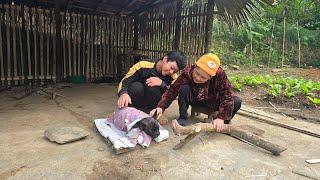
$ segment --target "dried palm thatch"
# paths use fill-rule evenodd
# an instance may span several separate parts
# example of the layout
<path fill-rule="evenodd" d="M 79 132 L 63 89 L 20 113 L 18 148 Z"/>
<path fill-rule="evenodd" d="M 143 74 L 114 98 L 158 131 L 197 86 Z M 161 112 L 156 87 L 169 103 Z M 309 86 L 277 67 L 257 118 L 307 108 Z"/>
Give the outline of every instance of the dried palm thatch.
<path fill-rule="evenodd" d="M 262 10 L 265 5 L 274 5 L 276 2 L 276 0 L 207 0 L 213 2 L 215 6 L 215 14 L 219 14 L 222 20 L 223 20 L 232 26 L 242 24 L 240 23 L 248 21 L 252 18 L 259 15 L 260 10 Z M 184 3 L 185 6 L 191 6 L 194 4 L 207 2 L 203 0 L 185 0 Z"/>
<path fill-rule="evenodd" d="M 220 14 L 223 20 L 224 19 L 230 25 L 237 25 L 245 21 L 249 21 L 252 17 L 259 15 L 259 12 L 265 4 L 268 4 L 273 5 L 275 1 L 271 0 L 214 0 L 215 5 L 217 9 L 218 14 Z"/>

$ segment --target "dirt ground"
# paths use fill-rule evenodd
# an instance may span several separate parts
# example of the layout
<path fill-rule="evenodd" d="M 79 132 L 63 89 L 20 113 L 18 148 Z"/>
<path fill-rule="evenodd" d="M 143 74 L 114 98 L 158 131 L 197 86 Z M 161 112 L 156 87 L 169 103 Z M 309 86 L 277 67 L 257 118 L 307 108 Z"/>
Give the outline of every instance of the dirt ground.
<path fill-rule="evenodd" d="M 268 152 L 224 134 L 214 133 L 202 133 L 180 150 L 171 149 L 184 137 L 175 136 L 168 125 L 164 126 L 170 131 L 170 139 L 145 149 L 141 149 L 120 155 L 116 155 L 109 146 L 93 127 L 93 120 L 104 117 L 113 110 L 116 99 L 116 86 L 108 84 L 85 84 L 81 85 L 74 85 L 70 88 L 64 88 L 62 94 L 66 97 L 58 97 L 53 101 L 37 94 L 18 100 L 10 98 L 7 91 L 0 92 L 0 151 L 0 179 L 308 179 L 293 172 L 300 172 L 320 179 L 320 164 L 306 164 L 305 159 L 320 159 L 320 139 L 293 131 L 259 122 L 253 119 L 238 115 L 233 118 L 233 125 L 239 125 L 249 124 L 264 131 L 263 138 L 287 148 L 280 156 L 274 156 Z M 48 141 L 44 136 L 44 131 L 48 128 L 55 126 L 76 126 L 87 130 L 91 133 L 86 139 L 63 145 L 59 145 Z M 320 124 L 307 120 L 285 118 L 279 113 L 269 110 L 269 115 L 277 118 L 283 123 L 309 130 L 315 133 L 320 133 Z M 259 104 L 252 94 L 254 90 L 248 94 L 237 94 L 242 97 L 246 106 L 264 106 L 269 103 Z M 175 101 L 165 113 L 169 120 L 176 117 L 178 111 L 177 102 Z M 308 108 L 305 112 L 311 118 L 319 119 L 319 109 Z M 305 113 L 300 116 L 307 116 Z"/>

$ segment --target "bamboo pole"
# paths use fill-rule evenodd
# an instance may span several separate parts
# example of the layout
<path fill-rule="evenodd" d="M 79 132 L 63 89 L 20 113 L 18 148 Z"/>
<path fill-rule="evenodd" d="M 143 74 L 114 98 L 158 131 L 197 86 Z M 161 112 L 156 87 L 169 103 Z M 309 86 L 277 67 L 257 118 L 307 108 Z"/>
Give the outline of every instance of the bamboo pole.
<path fill-rule="evenodd" d="M 4 55 L 3 49 L 3 45 L 2 32 L 2 28 L 5 23 L 4 24 L 3 15 L 1 11 L 0 14 L 0 66 L 1 74 L 0 81 L 2 81 L 2 83 L 1 83 L 2 85 L 5 79 L 4 68 L 4 60 L 3 53 Z M 3 5 L 1 3 L 0 5 L 0 9 L 3 9 Z"/>
<path fill-rule="evenodd" d="M 6 31 L 7 47 L 7 73 L 6 80 L 8 83 L 8 85 L 11 85 L 11 79 L 12 81 L 11 74 L 11 45 L 10 40 L 11 42 L 10 27 L 11 26 L 10 19 L 11 21 L 9 10 L 10 10 L 8 5 L 5 5 L 6 13 L 7 24 L 6 25 Z"/>

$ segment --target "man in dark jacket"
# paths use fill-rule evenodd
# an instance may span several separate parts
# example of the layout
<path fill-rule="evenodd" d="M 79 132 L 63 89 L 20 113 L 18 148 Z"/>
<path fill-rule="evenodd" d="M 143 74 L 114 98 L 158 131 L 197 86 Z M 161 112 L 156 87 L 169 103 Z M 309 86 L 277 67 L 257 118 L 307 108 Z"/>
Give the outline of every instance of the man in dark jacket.
<path fill-rule="evenodd" d="M 172 102 L 177 96 L 179 93 L 178 102 L 180 115 L 178 121 L 180 125 L 185 125 L 187 116 L 187 110 L 189 105 L 204 106 L 219 112 L 216 119 L 212 119 L 212 124 L 217 131 L 223 130 L 224 124 L 228 124 L 237 111 L 241 108 L 241 100 L 237 97 L 232 95 L 231 89 L 231 85 L 224 71 L 220 66 L 220 59 L 215 55 L 210 53 L 201 57 L 196 63 L 196 65 L 188 66 L 185 68 L 179 77 L 175 82 L 163 95 L 156 108 L 150 112 L 151 116 L 156 110 L 158 117 L 161 116 L 164 110 L 169 107 Z"/>
<path fill-rule="evenodd" d="M 159 59 L 154 62 L 143 60 L 139 62 L 131 67 L 126 75 L 122 80 L 119 85 L 118 90 L 118 94 L 119 98 L 117 104 L 119 108 L 125 107 L 130 105 L 131 106 L 148 113 L 153 109 L 156 108 L 158 103 L 161 98 L 162 94 L 166 91 L 168 86 L 177 79 L 178 75 L 176 73 L 185 67 L 187 63 L 186 56 L 182 52 L 178 51 L 171 51 L 163 57 Z"/>

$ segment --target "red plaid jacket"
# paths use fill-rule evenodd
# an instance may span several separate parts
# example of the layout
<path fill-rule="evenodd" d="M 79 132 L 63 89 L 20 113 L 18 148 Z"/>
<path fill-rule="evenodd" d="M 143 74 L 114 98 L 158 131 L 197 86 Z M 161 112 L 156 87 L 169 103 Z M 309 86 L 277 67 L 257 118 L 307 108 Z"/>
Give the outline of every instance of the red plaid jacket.
<path fill-rule="evenodd" d="M 195 98 L 195 101 L 202 102 L 206 104 L 210 107 L 215 107 L 219 112 L 217 117 L 226 120 L 230 120 L 232 114 L 233 108 L 233 104 L 232 93 L 231 91 L 232 87 L 225 73 L 221 67 L 218 70 L 215 76 L 214 76 L 209 80 L 205 83 L 201 84 L 197 84 L 193 82 L 192 74 L 196 65 L 188 66 L 183 70 L 181 74 L 178 78 L 163 95 L 157 106 L 164 110 L 169 107 L 172 102 L 177 96 L 182 85 L 190 85 L 192 89 L 192 92 Z"/>

